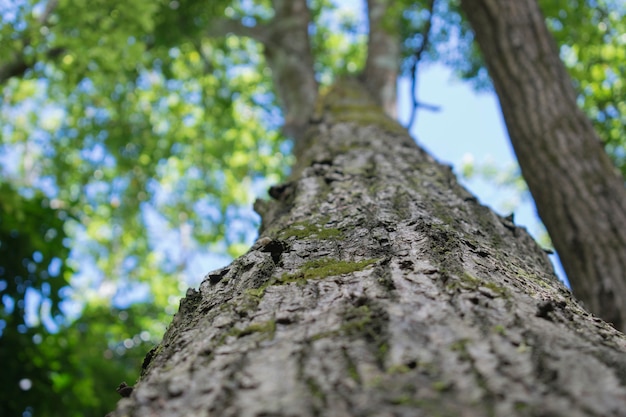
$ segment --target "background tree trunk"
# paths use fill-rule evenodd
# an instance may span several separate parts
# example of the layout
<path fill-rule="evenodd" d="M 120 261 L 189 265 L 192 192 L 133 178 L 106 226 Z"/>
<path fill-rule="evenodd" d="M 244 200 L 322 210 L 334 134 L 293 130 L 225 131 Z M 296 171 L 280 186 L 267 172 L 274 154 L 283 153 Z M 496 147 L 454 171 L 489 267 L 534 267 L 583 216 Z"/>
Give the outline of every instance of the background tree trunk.
<path fill-rule="evenodd" d="M 120 401 L 114 416 L 427 416 L 438 415 L 463 416 L 619 416 L 626 410 L 626 336 L 585 312 L 554 275 L 546 255 L 524 231 L 480 204 L 456 182 L 449 168 L 438 164 L 418 147 L 403 128 L 383 114 L 357 82 L 344 80 L 316 107 L 321 110 L 298 148 L 297 163 L 289 182 L 269 190 L 275 201 L 255 204 L 263 219 L 261 237 L 249 252 L 224 269 L 209 273 L 197 292 L 190 289 L 160 345 L 144 361 L 143 376 L 130 397 Z"/>
<path fill-rule="evenodd" d="M 398 64 L 400 60 L 400 49 L 401 41 L 398 35 L 389 30 L 389 26 L 392 26 L 397 17 L 390 13 L 389 0 L 367 0 L 367 7 L 369 27 L 368 38 L 368 53 L 363 74 L 365 83 L 369 90 L 370 94 L 377 104 L 381 106 L 387 115 L 394 119 L 397 118 L 397 91 Z"/>
<path fill-rule="evenodd" d="M 586 304 L 590 310 L 622 330 L 626 330 L 626 192 L 623 180 L 604 151 L 603 146 L 590 121 L 577 106 L 575 93 L 569 76 L 559 57 L 558 50 L 546 26 L 536 0 L 463 0 L 461 4 L 474 30 L 499 98 L 506 125 L 524 177 L 535 200 L 538 212 L 548 231 L 576 296 Z"/>

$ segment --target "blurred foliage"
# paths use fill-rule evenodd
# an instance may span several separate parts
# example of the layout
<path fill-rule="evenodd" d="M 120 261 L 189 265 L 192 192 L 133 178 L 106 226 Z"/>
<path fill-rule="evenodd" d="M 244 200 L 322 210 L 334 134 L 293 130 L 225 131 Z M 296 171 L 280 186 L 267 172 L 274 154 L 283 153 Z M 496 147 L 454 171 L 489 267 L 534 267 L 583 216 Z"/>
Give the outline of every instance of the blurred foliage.
<path fill-rule="evenodd" d="M 623 0 L 545 0 L 540 2 L 550 28 L 561 48 L 561 57 L 570 72 L 579 95 L 579 104 L 593 122 L 615 164 L 626 179 L 626 99 L 626 21 L 626 5 Z"/>
<path fill-rule="evenodd" d="M 310 4 L 313 23 L 311 30 L 311 38 L 312 51 L 315 57 L 315 69 L 318 82 L 325 86 L 331 85 L 335 78 L 343 75 L 356 74 L 364 68 L 367 50 L 366 44 L 367 38 L 367 29 L 364 19 L 364 9 L 340 8 L 330 0 L 312 0 Z"/>
<path fill-rule="evenodd" d="M 0 361 L 3 365 L 3 370 L 0 374 L 0 384 L 3 388 L 0 415 L 15 415 L 24 407 L 15 406 L 24 394 L 20 386 L 20 379 L 23 385 L 36 380 L 36 389 L 28 392 L 31 402 L 40 396 L 47 386 L 47 368 L 40 366 L 36 359 L 41 355 L 33 337 L 44 328 L 40 317 L 45 317 L 53 323 L 59 323 L 61 312 L 59 308 L 63 288 L 67 286 L 72 271 L 66 260 L 69 254 L 64 225 L 68 213 L 50 208 L 50 201 L 39 192 L 31 192 L 32 196 L 23 195 L 6 183 L 0 183 L 0 260 L 0 296 L 2 303 L 0 314 Z"/>
<path fill-rule="evenodd" d="M 254 237 L 256 221 L 249 208 L 254 196 L 262 195 L 269 184 L 281 181 L 290 162 L 289 145 L 278 131 L 282 121 L 263 56 L 263 47 L 249 38 L 230 36 L 212 39 L 203 35 L 215 17 L 237 20 L 247 27 L 268 22 L 273 16 L 270 0 L 89 0 L 16 0 L 0 3 L 0 294 L 0 360 L 4 365 L 1 376 L 0 415 L 51 416 L 100 416 L 111 410 L 118 397 L 114 389 L 122 380 L 134 384 L 144 355 L 159 340 L 186 287 L 200 279 L 194 268 L 207 269 L 216 262 L 194 265 L 194 259 L 220 254 L 222 262 L 245 251 Z M 549 22 L 580 93 L 580 105 L 592 117 L 618 167 L 624 172 L 624 51 L 626 23 L 617 1 L 542 1 Z M 424 10 L 427 0 L 400 0 L 392 2 L 390 27 L 401 37 L 405 74 L 411 67 L 427 20 L 433 18 L 430 41 L 423 62 L 443 62 L 479 88 L 489 88 L 490 83 L 470 31 L 459 12 L 458 0 L 437 0 L 432 17 Z M 364 10 L 341 6 L 332 0 L 309 0 L 313 20 L 310 30 L 318 81 L 327 86 L 337 75 L 359 73 L 366 59 L 367 26 Z M 473 166 L 474 173 L 495 177 L 497 172 Z M 507 175 L 502 185 L 518 184 L 516 175 Z"/>
<path fill-rule="evenodd" d="M 29 306 L 32 311 L 47 309 L 50 316 L 55 317 L 60 314 L 58 304 L 61 299 L 60 290 L 68 284 L 67 280 L 72 272 L 65 260 L 70 256 L 63 224 L 67 219 L 67 213 L 51 208 L 49 200 L 38 191 L 30 198 L 22 195 L 12 188 L 10 184 L 0 183 L 0 190 L 0 258 L 2 262 L 0 269 L 0 295 L 5 306 L 0 315 L 5 323 L 12 322 L 11 326 L 5 325 L 3 329 L 10 328 L 26 328 L 26 297 L 28 293 L 32 298 L 36 294 L 39 301 Z"/>
<path fill-rule="evenodd" d="M 482 185 L 496 193 L 498 202 L 494 209 L 503 215 L 509 215 L 514 212 L 524 203 L 533 203 L 528 187 L 521 174 L 519 166 L 516 161 L 504 166 L 493 160 L 489 154 L 482 161 L 476 162 L 473 155 L 468 153 L 464 155 L 460 165 L 460 174 L 463 179 L 471 182 L 473 186 Z M 538 225 L 546 236 L 539 235 L 541 239 L 549 239 L 547 234 L 543 225 Z"/>
<path fill-rule="evenodd" d="M 245 13 L 247 2 L 185 0 L 181 1 L 22 1 L 0 5 L 0 68 L 2 96 L 0 103 L 0 188 L 1 314 L 0 357 L 3 365 L 0 415 L 73 416 L 102 415 L 111 410 L 119 397 L 114 388 L 123 380 L 134 384 L 144 355 L 160 338 L 189 282 L 193 282 L 190 252 L 222 254 L 222 261 L 242 253 L 252 241 L 257 221 L 249 208 L 254 197 L 284 176 L 289 162 L 288 147 L 278 130 L 281 119 L 259 46 L 251 40 L 232 36 L 216 39 L 203 39 L 200 33 L 214 15 Z"/>
<path fill-rule="evenodd" d="M 3 416 L 33 415 L 44 416 L 100 417 L 112 409 L 119 396 L 114 389 L 123 379 L 133 383 L 137 377 L 140 365 L 146 353 L 157 341 L 159 335 L 164 331 L 160 328 L 154 329 L 155 323 L 165 323 L 168 319 L 158 307 L 145 303 L 139 303 L 122 310 L 101 305 L 87 304 L 80 318 L 56 333 L 51 333 L 41 326 L 30 327 L 19 333 L 8 330 L 1 337 L 3 371 L 0 377 L 3 389 L 1 410 Z M 18 381 L 14 379 L 16 375 L 20 377 Z"/>

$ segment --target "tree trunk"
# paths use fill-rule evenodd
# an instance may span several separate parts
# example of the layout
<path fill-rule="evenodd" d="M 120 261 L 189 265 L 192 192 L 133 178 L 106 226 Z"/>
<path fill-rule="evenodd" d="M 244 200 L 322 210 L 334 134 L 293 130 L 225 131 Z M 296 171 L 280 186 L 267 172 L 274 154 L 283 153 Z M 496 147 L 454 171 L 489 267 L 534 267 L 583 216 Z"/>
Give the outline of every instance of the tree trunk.
<path fill-rule="evenodd" d="M 357 82 L 343 79 L 324 99 L 297 151 L 297 163 L 289 182 L 269 190 L 275 200 L 254 205 L 263 217 L 261 236 L 253 248 L 226 268 L 208 274 L 198 291 L 189 290 L 161 344 L 145 358 L 141 379 L 129 398 L 121 399 L 113 416 L 498 416 L 620 416 L 626 409 L 626 337 L 582 308 L 553 274 L 548 258 L 527 233 L 482 205 L 458 184 L 450 170 L 419 149 L 403 128 L 383 114 Z"/>
<path fill-rule="evenodd" d="M 626 330 L 626 193 L 623 180 L 610 161 L 590 121 L 577 106 L 575 93 L 569 76 L 562 62 L 555 44 L 546 26 L 536 0 L 463 0 L 461 4 L 474 30 L 499 98 L 509 134 L 523 174 L 536 203 L 538 212 L 548 231 L 561 260 L 575 294 L 593 312 L 622 330 Z"/>
<path fill-rule="evenodd" d="M 390 0 L 366 0 L 369 21 L 367 57 L 363 74 L 364 81 L 371 96 L 378 105 L 382 107 L 385 113 L 393 119 L 397 119 L 397 101 L 396 88 L 398 73 L 398 65 L 401 58 L 400 48 L 401 42 L 397 33 L 393 33 L 388 29 L 398 20 L 394 12 L 390 10 Z"/>

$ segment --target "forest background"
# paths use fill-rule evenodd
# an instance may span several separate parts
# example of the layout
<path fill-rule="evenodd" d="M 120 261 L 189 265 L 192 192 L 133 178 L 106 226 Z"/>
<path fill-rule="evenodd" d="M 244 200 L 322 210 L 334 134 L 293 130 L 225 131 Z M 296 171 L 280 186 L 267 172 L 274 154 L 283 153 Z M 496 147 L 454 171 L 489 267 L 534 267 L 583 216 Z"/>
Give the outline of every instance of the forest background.
<path fill-rule="evenodd" d="M 268 12 L 268 1 L 213 1 L 211 7 L 200 1 L 0 1 L 0 148 L 0 295 L 0 362 L 6 364 L 0 377 L 2 415 L 105 415 L 118 398 L 113 388 L 123 380 L 135 381 L 145 353 L 159 341 L 187 286 L 197 286 L 204 274 L 246 251 L 256 236 L 257 219 L 250 204 L 286 175 L 291 144 L 280 132 L 282 121 L 259 45 L 247 37 L 211 37 L 211 21 L 219 16 L 241 16 L 249 29 Z M 401 120 L 410 120 L 412 76 L 416 73 L 420 102 L 412 132 L 437 158 L 452 162 L 474 192 L 505 214 L 515 211 L 517 223 L 526 223 L 544 240 L 529 207 L 520 209 L 519 201 L 530 201 L 517 168 L 503 161 L 509 146 L 502 127 L 486 72 L 455 2 L 439 1 L 430 15 L 428 1 L 398 1 L 404 10 L 404 79 L 399 83 Z M 579 93 L 579 104 L 595 124 L 618 170 L 626 174 L 624 81 L 626 72 L 626 8 L 623 1 L 545 1 L 540 2 Z M 312 30 L 319 82 L 329 85 L 338 75 L 357 72 L 362 67 L 366 29 L 360 2 L 316 0 L 310 2 L 317 22 Z M 429 42 L 424 45 L 425 28 L 431 24 Z M 454 80 L 454 92 L 448 92 L 447 80 Z"/>

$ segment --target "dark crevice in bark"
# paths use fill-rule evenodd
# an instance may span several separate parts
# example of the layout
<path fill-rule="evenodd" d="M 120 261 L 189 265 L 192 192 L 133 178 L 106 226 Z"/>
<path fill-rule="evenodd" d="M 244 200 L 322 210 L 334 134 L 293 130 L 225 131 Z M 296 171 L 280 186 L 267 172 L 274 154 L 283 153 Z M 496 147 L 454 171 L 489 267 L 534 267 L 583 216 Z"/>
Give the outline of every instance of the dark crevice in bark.
<path fill-rule="evenodd" d="M 345 309 L 342 316 L 344 331 L 349 338 L 353 338 L 365 341 L 368 349 L 380 370 L 385 370 L 385 360 L 388 348 L 387 342 L 389 338 L 388 328 L 389 317 L 384 307 L 379 305 L 376 300 L 362 296 L 352 300 Z"/>

